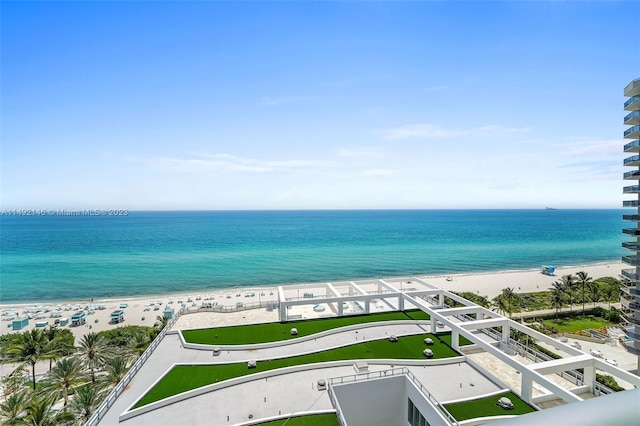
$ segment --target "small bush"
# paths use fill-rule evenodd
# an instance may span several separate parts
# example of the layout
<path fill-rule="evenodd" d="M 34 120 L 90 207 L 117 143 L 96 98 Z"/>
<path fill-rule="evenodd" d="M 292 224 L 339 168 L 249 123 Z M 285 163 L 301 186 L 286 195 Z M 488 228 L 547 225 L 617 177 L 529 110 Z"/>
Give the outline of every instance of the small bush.
<path fill-rule="evenodd" d="M 614 377 L 607 375 L 596 374 L 596 381 L 606 386 L 616 392 L 624 391 L 625 389 L 618 384 Z"/>

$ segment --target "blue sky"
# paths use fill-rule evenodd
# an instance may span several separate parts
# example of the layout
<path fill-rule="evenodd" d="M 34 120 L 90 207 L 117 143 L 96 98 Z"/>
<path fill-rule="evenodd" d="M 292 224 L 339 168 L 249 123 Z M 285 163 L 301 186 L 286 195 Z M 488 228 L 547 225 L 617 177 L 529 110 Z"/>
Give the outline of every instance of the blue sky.
<path fill-rule="evenodd" d="M 2 3 L 2 86 L 1 207 L 8 208 L 247 209 L 444 208 L 621 208 L 624 85 L 640 75 L 640 49 L 628 19 L 635 2 L 39 2 Z"/>

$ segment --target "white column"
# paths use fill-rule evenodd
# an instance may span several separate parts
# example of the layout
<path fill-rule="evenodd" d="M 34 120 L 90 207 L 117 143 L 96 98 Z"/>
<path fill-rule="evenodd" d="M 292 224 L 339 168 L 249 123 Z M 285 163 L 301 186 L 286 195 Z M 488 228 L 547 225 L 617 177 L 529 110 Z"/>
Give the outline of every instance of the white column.
<path fill-rule="evenodd" d="M 368 299 L 366 300 L 365 301 L 365 312 L 366 314 L 370 313 L 370 300 Z"/>
<path fill-rule="evenodd" d="M 286 303 L 282 302 L 280 304 L 280 321 L 282 322 L 286 322 L 287 318 L 287 309 L 288 305 Z"/>
<path fill-rule="evenodd" d="M 341 317 L 343 316 L 343 301 L 340 299 L 336 302 L 338 305 L 338 316 Z"/>
<path fill-rule="evenodd" d="M 508 324 L 506 324 L 502 326 L 502 342 L 506 343 L 505 344 L 509 343 L 510 335 L 510 328 Z"/>
<path fill-rule="evenodd" d="M 434 316 L 431 316 L 430 319 L 431 333 L 434 334 L 436 333 L 437 329 L 436 324 L 436 320 Z"/>
<path fill-rule="evenodd" d="M 521 375 L 521 397 L 524 401 L 528 403 L 532 403 L 532 380 L 527 369 L 520 371 Z"/>
<path fill-rule="evenodd" d="M 595 367 L 593 366 L 586 366 L 583 368 L 584 372 L 584 382 L 583 384 L 589 387 L 589 388 L 592 393 L 594 392 L 595 382 L 596 377 L 595 374 Z"/>
<path fill-rule="evenodd" d="M 402 294 L 401 293 L 398 297 L 398 308 L 400 311 L 404 311 L 404 298 Z"/>
<path fill-rule="evenodd" d="M 459 334 L 456 330 L 452 330 L 451 340 L 453 349 L 458 350 L 459 350 Z"/>

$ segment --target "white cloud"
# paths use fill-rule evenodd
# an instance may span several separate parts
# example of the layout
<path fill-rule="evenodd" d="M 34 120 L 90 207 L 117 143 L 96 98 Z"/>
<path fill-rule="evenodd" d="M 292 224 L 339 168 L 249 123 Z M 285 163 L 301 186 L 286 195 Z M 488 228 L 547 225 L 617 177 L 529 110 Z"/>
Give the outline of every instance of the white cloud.
<path fill-rule="evenodd" d="M 394 172 L 396 171 L 389 169 L 367 169 L 369 170 L 364 170 L 360 173 L 362 177 L 363 176 L 368 177 L 373 177 L 390 176 L 396 173 Z"/>
<path fill-rule="evenodd" d="M 391 140 L 420 139 L 439 139 L 464 136 L 475 134 L 480 134 L 492 136 L 504 136 L 502 135 L 518 132 L 526 132 L 532 130 L 528 127 L 517 128 L 498 125 L 488 125 L 466 129 L 446 129 L 438 125 L 423 123 L 409 124 L 383 130 L 382 133 L 384 139 Z"/>
<path fill-rule="evenodd" d="M 343 158 L 365 158 L 372 159 L 381 158 L 384 156 L 384 152 L 383 148 L 379 147 L 362 147 L 358 148 L 340 148 L 336 150 L 336 155 Z"/>
<path fill-rule="evenodd" d="M 142 161 L 153 166 L 164 169 L 181 172 L 196 173 L 218 171 L 255 174 L 279 172 L 290 172 L 303 170 L 307 171 L 312 167 L 317 167 L 324 163 L 304 160 L 266 160 L 251 158 L 247 158 L 224 153 L 216 154 L 201 153 L 196 155 L 201 158 L 153 157 L 140 160 L 132 159 L 135 161 Z"/>

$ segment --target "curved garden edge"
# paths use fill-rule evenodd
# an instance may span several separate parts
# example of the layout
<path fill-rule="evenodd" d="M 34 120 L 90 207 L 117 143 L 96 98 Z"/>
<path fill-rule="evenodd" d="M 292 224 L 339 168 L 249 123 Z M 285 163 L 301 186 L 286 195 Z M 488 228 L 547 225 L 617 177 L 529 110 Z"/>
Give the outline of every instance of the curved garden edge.
<path fill-rule="evenodd" d="M 381 326 L 384 325 L 405 325 L 409 324 L 430 326 L 430 320 L 393 320 L 391 321 L 381 321 L 340 327 L 306 336 L 302 336 L 293 340 L 281 340 L 272 342 L 240 345 L 215 345 L 191 343 L 186 342 L 182 333 L 182 330 L 178 330 L 178 334 L 183 347 L 188 349 L 203 350 L 211 351 L 214 348 L 219 348 L 226 351 L 232 351 L 251 350 L 264 349 L 290 345 L 304 342 L 323 337 L 325 337 L 340 333 Z M 429 333 L 429 331 L 424 332 Z"/>
<path fill-rule="evenodd" d="M 336 367 L 340 367 L 352 365 L 359 361 L 363 361 L 375 365 L 386 364 L 416 366 L 424 366 L 443 365 L 462 362 L 466 361 L 466 356 L 462 356 L 429 360 L 393 359 L 368 359 L 337 361 L 309 364 L 287 367 L 249 375 L 223 381 L 198 388 L 157 401 L 135 409 L 131 409 L 136 404 L 138 400 L 134 401 L 119 417 L 120 422 L 171 404 L 225 388 L 271 377 L 303 371 Z M 144 391 L 143 396 L 158 383 L 173 368 L 177 365 L 186 365 L 184 364 L 173 364 L 167 371 L 150 386 Z"/>
<path fill-rule="evenodd" d="M 258 419 L 254 419 L 248 422 L 239 423 L 233 426 L 250 426 L 257 425 L 268 422 L 280 420 L 284 420 L 290 418 L 302 417 L 323 414 L 336 414 L 336 409 L 332 410 L 321 410 L 307 411 L 302 414 L 292 413 L 276 416 L 267 417 Z"/>

